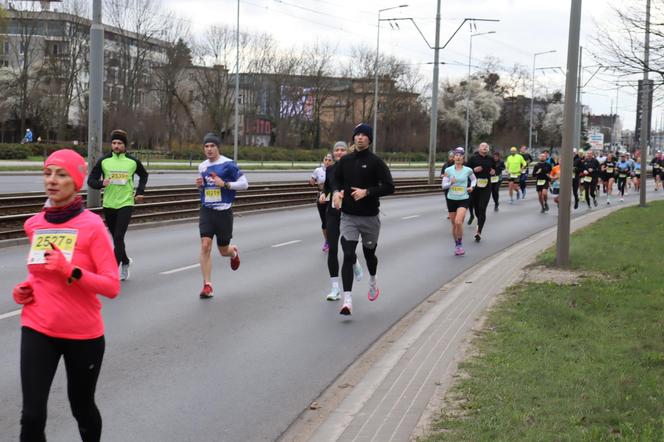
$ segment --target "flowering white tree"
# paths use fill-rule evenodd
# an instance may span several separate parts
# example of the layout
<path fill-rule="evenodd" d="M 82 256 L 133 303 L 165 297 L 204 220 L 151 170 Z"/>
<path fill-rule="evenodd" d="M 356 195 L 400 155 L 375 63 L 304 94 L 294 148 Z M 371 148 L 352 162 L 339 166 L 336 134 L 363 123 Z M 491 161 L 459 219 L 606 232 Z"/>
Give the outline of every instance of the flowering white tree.
<path fill-rule="evenodd" d="M 471 143 L 490 134 L 493 126 L 500 116 L 504 98 L 486 89 L 483 82 L 478 79 L 471 79 L 469 86 L 466 80 L 458 83 L 444 82 L 440 95 L 441 123 L 455 126 L 465 131 L 466 117 L 466 107 L 468 102 L 469 112 L 469 131 Z M 467 101 L 467 95 L 470 88 L 470 97 Z"/>

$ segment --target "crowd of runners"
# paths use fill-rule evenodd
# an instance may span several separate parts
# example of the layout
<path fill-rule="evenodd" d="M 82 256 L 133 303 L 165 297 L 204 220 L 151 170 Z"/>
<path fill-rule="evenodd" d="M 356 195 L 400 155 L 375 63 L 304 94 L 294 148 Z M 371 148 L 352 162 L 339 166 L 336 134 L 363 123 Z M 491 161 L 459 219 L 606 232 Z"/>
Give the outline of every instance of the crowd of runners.
<path fill-rule="evenodd" d="M 83 441 L 99 441 L 101 433 L 101 416 L 95 404 L 94 394 L 104 352 L 104 328 L 98 295 L 114 298 L 121 290 L 120 281 L 129 280 L 132 259 L 128 256 L 124 238 L 131 219 L 134 204 L 142 202 L 149 174 L 138 159 L 127 153 L 128 134 L 120 129 L 110 133 L 111 152 L 99 159 L 88 176 L 86 161 L 73 150 L 65 149 L 54 152 L 44 163 L 43 178 L 47 201 L 43 211 L 26 221 L 24 228 L 30 243 L 27 263 L 28 277 L 13 289 L 14 300 L 23 306 L 21 316 L 21 382 L 23 393 L 21 441 L 44 440 L 48 395 L 60 358 L 64 358 L 70 403 Z M 319 191 L 316 203 L 320 218 L 331 288 L 325 297 L 329 301 L 342 300 L 340 315 L 351 316 L 353 283 L 363 280 L 364 270 L 356 252 L 360 243 L 369 280 L 367 295 L 370 302 L 379 299 L 377 248 L 380 234 L 380 198 L 395 193 L 394 182 L 388 165 L 370 150 L 374 130 L 366 124 L 358 124 L 353 131 L 351 145 L 339 140 L 308 180 Z M 528 176 L 532 174 L 541 213 L 549 211 L 549 191 L 553 194 L 553 203 L 558 204 L 560 169 L 557 158 L 545 150 L 534 160 L 525 147 L 513 147 L 504 159 L 485 142 L 472 154 L 459 147 L 449 152 L 449 160 L 440 172 L 442 187 L 456 255 L 464 255 L 463 226 L 475 224 L 474 240 L 480 243 L 487 220 L 487 209 L 492 200 L 495 213 L 500 210 L 500 189 L 503 179 L 508 181 L 509 205 L 526 198 Z M 233 205 L 237 192 L 249 188 L 247 178 L 235 162 L 220 153 L 220 138 L 213 132 L 203 138 L 202 149 L 205 157 L 193 182 L 200 194 L 199 232 L 200 238 L 201 299 L 213 298 L 211 254 L 214 240 L 221 256 L 227 258 L 233 272 L 240 267 L 239 247 L 233 243 Z M 582 201 L 590 208 L 599 206 L 598 199 L 604 194 L 609 205 L 615 196 L 621 200 L 631 191 L 638 191 L 641 185 L 640 157 L 617 151 L 596 159 L 593 152 L 575 151 L 572 184 L 575 210 Z M 103 218 L 86 209 L 79 192 L 86 178 L 90 189 L 103 189 Z M 664 159 L 658 151 L 651 162 L 656 191 L 661 190 L 664 173 Z"/>

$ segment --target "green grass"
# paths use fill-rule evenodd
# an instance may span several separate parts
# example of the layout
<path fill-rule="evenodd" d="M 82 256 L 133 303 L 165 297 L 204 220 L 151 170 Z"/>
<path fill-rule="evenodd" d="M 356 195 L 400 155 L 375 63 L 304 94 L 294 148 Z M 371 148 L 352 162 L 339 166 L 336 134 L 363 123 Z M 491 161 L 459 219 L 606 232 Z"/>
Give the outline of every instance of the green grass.
<path fill-rule="evenodd" d="M 455 384 L 448 396 L 458 405 L 444 409 L 427 441 L 599 441 L 608 440 L 643 441 L 664 441 L 664 283 L 663 250 L 660 239 L 664 233 L 664 203 L 654 202 L 647 208 L 630 208 L 619 211 L 573 235 L 571 257 L 574 268 L 590 271 L 595 275 L 581 280 L 578 285 L 559 285 L 552 283 L 528 283 L 509 288 L 503 301 L 490 313 L 486 328 L 475 341 L 478 354 L 462 364 L 461 369 L 469 376 Z M 550 249 L 539 258 L 541 264 L 549 265 L 554 262 L 555 251 Z"/>

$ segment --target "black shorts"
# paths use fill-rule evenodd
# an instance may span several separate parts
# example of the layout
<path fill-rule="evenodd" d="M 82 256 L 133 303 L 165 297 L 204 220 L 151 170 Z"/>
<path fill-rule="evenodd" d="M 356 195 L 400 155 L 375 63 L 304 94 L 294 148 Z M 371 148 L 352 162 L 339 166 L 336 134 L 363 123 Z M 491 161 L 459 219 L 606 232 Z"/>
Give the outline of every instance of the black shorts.
<path fill-rule="evenodd" d="M 446 200 L 448 212 L 456 212 L 458 208 L 464 208 L 468 209 L 469 205 L 469 199 L 458 200 L 454 200 L 447 198 L 446 199 Z"/>
<path fill-rule="evenodd" d="M 228 246 L 232 238 L 233 228 L 233 216 L 232 209 L 222 210 L 218 210 L 207 208 L 203 206 L 200 208 L 199 225 L 200 237 L 214 238 L 216 234 L 217 240 L 217 245 L 223 247 Z"/>
<path fill-rule="evenodd" d="M 536 185 L 536 191 L 539 192 L 543 190 L 548 190 L 549 186 L 548 182 L 547 184 L 543 185 Z"/>
<path fill-rule="evenodd" d="M 510 177 L 512 176 L 508 177 L 508 181 L 512 183 L 518 183 L 520 179 L 517 175 L 517 177 Z"/>

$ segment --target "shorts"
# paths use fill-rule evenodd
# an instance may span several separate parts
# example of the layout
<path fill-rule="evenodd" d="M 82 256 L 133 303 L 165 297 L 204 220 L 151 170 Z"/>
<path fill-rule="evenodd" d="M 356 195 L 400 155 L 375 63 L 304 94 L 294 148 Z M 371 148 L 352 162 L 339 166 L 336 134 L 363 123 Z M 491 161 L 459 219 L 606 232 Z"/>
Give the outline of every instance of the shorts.
<path fill-rule="evenodd" d="M 222 210 L 217 210 L 201 206 L 199 216 L 199 229 L 201 238 L 205 237 L 212 238 L 216 235 L 217 239 L 217 245 L 223 247 L 228 246 L 232 238 L 233 228 L 233 216 L 232 209 Z"/>
<path fill-rule="evenodd" d="M 448 212 L 452 213 L 457 211 L 457 209 L 462 208 L 468 209 L 469 205 L 469 199 L 458 200 L 454 200 L 447 198 L 446 199 L 446 200 Z"/>
<path fill-rule="evenodd" d="M 379 215 L 371 216 L 361 216 L 348 214 L 341 212 L 340 229 L 341 237 L 348 241 L 357 241 L 361 238 L 363 247 L 370 249 L 376 248 L 381 226 Z"/>
<path fill-rule="evenodd" d="M 536 185 L 536 191 L 539 192 L 543 190 L 548 190 L 549 186 L 549 184 L 547 183 L 544 185 Z"/>
<path fill-rule="evenodd" d="M 557 195 L 560 193 L 560 188 L 558 187 L 554 188 L 552 188 L 552 194 Z"/>
<path fill-rule="evenodd" d="M 512 176 L 508 177 L 508 181 L 512 183 L 518 183 L 520 179 L 520 177 L 519 176 L 515 177 L 510 177 Z"/>

